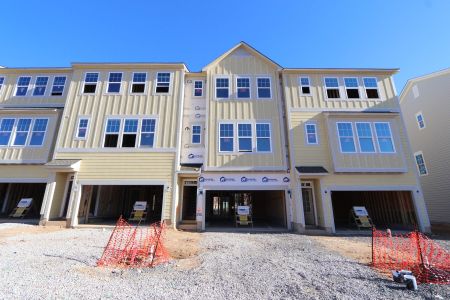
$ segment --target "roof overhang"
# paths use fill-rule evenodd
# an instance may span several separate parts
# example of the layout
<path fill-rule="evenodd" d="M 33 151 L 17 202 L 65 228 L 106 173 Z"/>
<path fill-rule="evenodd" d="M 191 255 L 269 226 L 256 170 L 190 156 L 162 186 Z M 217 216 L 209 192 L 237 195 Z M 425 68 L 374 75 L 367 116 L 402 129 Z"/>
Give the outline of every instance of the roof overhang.
<path fill-rule="evenodd" d="M 178 173 L 183 174 L 200 174 L 203 164 L 201 163 L 181 163 L 180 165 L 180 169 L 178 172 Z"/>
<path fill-rule="evenodd" d="M 399 72 L 400 68 L 283 68 L 280 72 L 287 73 L 324 73 L 328 74 L 345 73 L 349 74 L 362 73 L 371 73 L 384 74 L 393 75 Z"/>
<path fill-rule="evenodd" d="M 295 168 L 298 175 L 301 176 L 324 176 L 329 174 L 328 170 L 327 170 L 322 166 L 296 166 Z"/>
<path fill-rule="evenodd" d="M 45 164 L 45 167 L 50 170 L 57 172 L 78 172 L 80 169 L 81 164 L 81 160 L 71 160 L 55 159 Z"/>

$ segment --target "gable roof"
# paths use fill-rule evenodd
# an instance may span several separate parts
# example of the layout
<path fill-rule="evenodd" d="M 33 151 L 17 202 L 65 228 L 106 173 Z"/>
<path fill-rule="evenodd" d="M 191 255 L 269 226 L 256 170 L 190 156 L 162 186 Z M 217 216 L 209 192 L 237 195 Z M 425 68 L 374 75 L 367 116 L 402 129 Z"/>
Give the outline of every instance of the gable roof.
<path fill-rule="evenodd" d="M 282 68 L 280 65 L 257 50 L 245 42 L 243 41 L 242 41 L 221 55 L 210 63 L 204 67 L 203 66 L 202 71 L 206 71 L 207 69 L 221 61 L 231 54 L 233 52 L 239 48 L 243 48 L 248 51 L 252 54 L 260 58 L 270 64 L 281 70 Z"/>
<path fill-rule="evenodd" d="M 449 74 L 450 74 L 450 68 L 448 68 L 428 74 L 413 78 L 409 79 L 403 88 L 400 94 L 400 101 L 401 103 L 404 98 L 404 96 L 412 86 L 416 82 L 444 75 Z"/>

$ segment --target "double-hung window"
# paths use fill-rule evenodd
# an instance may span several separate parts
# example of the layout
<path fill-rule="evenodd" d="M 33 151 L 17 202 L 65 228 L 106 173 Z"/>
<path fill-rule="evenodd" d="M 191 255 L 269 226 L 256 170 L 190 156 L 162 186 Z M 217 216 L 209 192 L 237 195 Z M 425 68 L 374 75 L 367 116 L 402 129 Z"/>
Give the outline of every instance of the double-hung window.
<path fill-rule="evenodd" d="M 366 95 L 368 99 L 377 99 L 379 98 L 379 94 L 377 82 L 377 78 L 371 77 L 366 77 L 368 78 L 363 78 L 364 88 L 365 86 Z"/>
<path fill-rule="evenodd" d="M 264 77 L 260 78 L 257 78 L 257 98 L 266 99 L 270 99 L 271 97 L 271 79 L 268 77 Z"/>
<path fill-rule="evenodd" d="M 142 119 L 141 130 L 140 147 L 147 148 L 152 148 L 154 144 L 154 138 L 155 132 L 156 120 L 154 119 Z"/>
<path fill-rule="evenodd" d="M 344 83 L 347 96 L 348 99 L 356 99 L 360 98 L 359 93 L 359 87 L 358 80 L 359 79 L 351 77 L 353 78 L 344 78 Z"/>
<path fill-rule="evenodd" d="M 216 98 L 219 99 L 225 99 L 229 98 L 229 79 L 227 78 L 216 78 Z"/>
<path fill-rule="evenodd" d="M 234 150 L 234 124 L 220 124 L 219 129 L 219 151 L 222 152 L 233 152 Z"/>
<path fill-rule="evenodd" d="M 314 123 L 306 123 L 305 126 L 306 140 L 308 145 L 317 145 L 318 143 L 317 129 L 317 125 Z"/>
<path fill-rule="evenodd" d="M 35 86 L 33 92 L 33 96 L 44 96 L 48 82 L 48 77 L 38 76 L 36 79 Z"/>
<path fill-rule="evenodd" d="M 238 124 L 238 151 L 241 152 L 252 152 L 253 147 L 252 144 L 252 124 Z"/>
<path fill-rule="evenodd" d="M 95 94 L 98 81 L 99 77 L 99 73 L 86 73 L 85 76 L 83 91 L 83 93 L 88 94 Z"/>
<path fill-rule="evenodd" d="M 9 143 L 12 133 L 15 122 L 15 119 L 13 118 L 5 118 L 1 120 L 0 125 L 0 146 L 5 146 L 9 145 Z"/>
<path fill-rule="evenodd" d="M 340 98 L 340 95 L 338 78 L 332 77 L 325 77 L 324 79 L 326 91 L 326 94 L 327 98 L 333 99 Z"/>
<path fill-rule="evenodd" d="M 124 126 L 122 138 L 122 147 L 125 148 L 132 148 L 136 147 L 137 138 L 138 126 L 138 119 L 125 119 L 124 122 Z"/>
<path fill-rule="evenodd" d="M 113 148 L 118 146 L 119 137 L 121 124 L 121 119 L 108 119 L 107 122 L 106 131 L 104 141 L 104 147 L 109 148 Z"/>
<path fill-rule="evenodd" d="M 120 93 L 121 87 L 122 77 L 122 73 L 116 72 L 112 73 L 109 73 L 109 78 L 108 82 L 107 93 Z"/>
<path fill-rule="evenodd" d="M 48 119 L 35 119 L 34 122 L 32 129 L 31 136 L 29 144 L 31 146 L 42 146 L 44 142 L 45 135 L 47 128 L 48 123 Z"/>
<path fill-rule="evenodd" d="M 193 125 L 192 128 L 192 138 L 191 140 L 192 144 L 200 144 L 201 142 L 201 126 L 199 125 Z"/>
<path fill-rule="evenodd" d="M 357 151 L 356 150 L 353 131 L 352 124 L 351 122 L 338 122 L 337 125 L 339 139 L 341 152 L 344 153 L 354 153 Z"/>
<path fill-rule="evenodd" d="M 301 94 L 304 95 L 309 95 L 311 94 L 310 81 L 309 77 L 300 77 L 299 81 L 300 81 Z"/>
<path fill-rule="evenodd" d="M 26 96 L 28 91 L 29 86 L 31 79 L 31 77 L 29 76 L 22 76 L 18 78 L 18 80 L 15 95 L 16 96 Z"/>
<path fill-rule="evenodd" d="M 236 77 L 237 96 L 237 98 L 246 98 L 246 99 L 250 98 L 250 78 L 246 77 L 238 77 L 237 79 Z"/>
<path fill-rule="evenodd" d="M 395 150 L 393 142 L 391 130 L 388 122 L 378 122 L 374 124 L 376 132 L 379 149 L 381 153 L 393 153 L 396 151 Z"/>
<path fill-rule="evenodd" d="M 428 173 L 426 165 L 424 160 L 423 153 L 420 151 L 414 154 L 416 162 L 417 167 L 419 172 L 419 175 L 422 176 L 428 175 Z"/>
<path fill-rule="evenodd" d="M 157 73 L 157 77 L 156 88 L 155 92 L 158 93 L 162 93 L 166 94 L 169 93 L 170 87 L 170 80 L 171 74 L 166 72 L 159 72 L 161 73 Z"/>
<path fill-rule="evenodd" d="M 416 119 L 419 129 L 424 129 L 425 127 L 425 122 L 423 116 L 423 115 L 421 112 L 416 114 Z"/>
<path fill-rule="evenodd" d="M 259 152 L 270 152 L 271 150 L 271 133 L 270 124 L 268 123 L 257 123 L 256 126 L 256 151 Z"/>
<path fill-rule="evenodd" d="M 6 77 L 0 77 L 0 91 L 1 93 L 4 84 L 5 78 Z"/>
<path fill-rule="evenodd" d="M 203 81 L 199 80 L 195 80 L 194 83 L 194 97 L 202 97 L 203 95 Z"/>
<path fill-rule="evenodd" d="M 370 123 L 361 122 L 360 124 L 359 121 L 356 125 L 357 134 L 361 153 L 374 153 L 375 151 L 372 132 L 371 125 Z"/>
<path fill-rule="evenodd" d="M 131 88 L 131 93 L 136 94 L 140 94 L 145 93 L 146 87 L 147 73 L 141 73 L 143 72 L 139 73 L 133 73 L 132 83 Z"/>
<path fill-rule="evenodd" d="M 66 81 L 66 77 L 64 76 L 58 76 L 54 77 L 52 89 L 51 94 L 51 96 L 62 96 L 64 91 Z"/>
<path fill-rule="evenodd" d="M 14 139 L 13 145 L 16 146 L 25 146 L 27 141 L 31 124 L 32 120 L 33 119 L 19 119 L 17 123 L 15 136 Z"/>
<path fill-rule="evenodd" d="M 86 139 L 88 130 L 89 123 L 89 119 L 87 118 L 80 118 L 78 122 L 78 126 L 76 136 L 76 138 L 81 139 Z"/>

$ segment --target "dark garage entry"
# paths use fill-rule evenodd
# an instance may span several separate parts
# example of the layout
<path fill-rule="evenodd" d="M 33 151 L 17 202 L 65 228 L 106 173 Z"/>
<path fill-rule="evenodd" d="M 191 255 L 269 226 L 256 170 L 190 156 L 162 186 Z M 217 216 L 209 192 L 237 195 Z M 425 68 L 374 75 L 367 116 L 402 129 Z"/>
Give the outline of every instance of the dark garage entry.
<path fill-rule="evenodd" d="M 31 208 L 24 218 L 27 219 L 36 219 L 40 217 L 40 211 L 44 196 L 46 187 L 46 183 L 0 183 L 0 213 L 3 217 L 7 217 L 14 209 L 22 198 L 32 198 L 33 200 L 31 206 Z"/>
<path fill-rule="evenodd" d="M 404 229 L 412 229 L 416 223 L 416 218 L 412 199 L 411 192 L 407 191 L 332 191 L 332 202 L 335 225 L 336 229 L 343 228 L 356 228 L 350 222 L 349 215 L 350 211 L 353 206 L 365 206 L 375 226 L 379 228 Z"/>
<path fill-rule="evenodd" d="M 130 216 L 136 201 L 147 201 L 147 216 L 144 222 L 153 222 L 160 221 L 162 216 L 163 196 L 163 186 L 143 185 L 111 185 L 93 186 L 85 185 L 83 187 L 79 212 L 80 223 L 94 223 L 115 222 L 121 215 L 127 220 Z"/>
<path fill-rule="evenodd" d="M 235 223 L 236 209 L 238 205 L 246 205 L 251 206 L 253 222 L 255 227 L 287 227 L 286 216 L 284 190 L 274 191 L 268 190 L 266 191 L 206 191 L 206 200 L 205 215 L 206 227 L 213 227 L 217 226 L 230 227 L 235 227 Z"/>

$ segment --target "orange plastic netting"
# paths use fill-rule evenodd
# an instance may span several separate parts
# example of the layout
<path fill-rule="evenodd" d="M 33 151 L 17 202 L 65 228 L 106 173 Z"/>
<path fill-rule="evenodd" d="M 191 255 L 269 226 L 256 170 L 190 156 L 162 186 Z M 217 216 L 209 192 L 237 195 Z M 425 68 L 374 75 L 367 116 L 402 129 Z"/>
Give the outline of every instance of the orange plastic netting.
<path fill-rule="evenodd" d="M 419 283 L 450 284 L 450 253 L 435 242 L 416 230 L 406 234 L 398 234 L 392 235 L 386 232 L 377 230 L 373 227 L 372 232 L 372 265 L 377 268 L 384 270 L 411 270 Z"/>
<path fill-rule="evenodd" d="M 151 267 L 169 261 L 169 255 L 163 244 L 165 229 L 165 222 L 160 222 L 154 223 L 148 226 L 133 226 L 120 217 L 115 227 L 105 248 L 102 257 L 97 261 L 97 266 L 116 266 L 129 268 L 138 267 Z"/>

